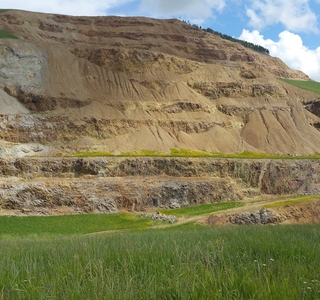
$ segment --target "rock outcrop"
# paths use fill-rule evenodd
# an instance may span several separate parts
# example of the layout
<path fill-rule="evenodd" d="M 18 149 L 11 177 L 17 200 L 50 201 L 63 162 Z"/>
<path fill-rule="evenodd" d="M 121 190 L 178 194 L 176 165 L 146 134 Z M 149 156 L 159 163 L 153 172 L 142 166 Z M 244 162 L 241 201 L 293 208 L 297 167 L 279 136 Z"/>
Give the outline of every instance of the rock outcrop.
<path fill-rule="evenodd" d="M 283 205 L 285 206 L 269 209 L 264 208 L 258 211 L 222 215 L 220 214 L 212 215 L 208 218 L 207 223 L 211 225 L 255 225 L 278 224 L 295 224 L 316 223 L 320 223 L 320 201 L 316 201 L 307 203 L 292 205 Z"/>
<path fill-rule="evenodd" d="M 133 211 L 143 211 L 152 208 L 174 208 L 209 203 L 233 201 L 238 201 L 263 194 L 291 194 L 320 193 L 320 165 L 318 160 L 259 160 L 196 158 L 170 158 L 140 157 L 134 158 L 108 157 L 106 158 L 25 158 L 0 160 L 0 201 L 3 212 L 16 214 L 25 213 L 33 214 L 38 213 L 45 214 L 67 212 L 71 213 L 90 212 L 115 212 L 123 209 Z"/>

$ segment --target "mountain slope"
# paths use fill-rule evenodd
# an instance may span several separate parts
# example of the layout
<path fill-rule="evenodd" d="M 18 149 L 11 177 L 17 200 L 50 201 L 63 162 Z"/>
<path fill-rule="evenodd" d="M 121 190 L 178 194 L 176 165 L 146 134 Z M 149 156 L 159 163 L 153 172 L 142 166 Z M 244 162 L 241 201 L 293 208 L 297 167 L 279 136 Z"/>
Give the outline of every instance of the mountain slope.
<path fill-rule="evenodd" d="M 320 123 L 319 117 L 306 110 L 303 104 L 318 99 L 317 95 L 286 84 L 278 77 L 309 80 L 305 74 L 290 69 L 279 59 L 255 52 L 237 43 L 228 41 L 177 20 L 160 20 L 144 18 L 100 17 L 75 17 L 10 10 L 0 14 L 0 27 L 20 38 L 16 40 L 0 39 L 0 86 L 2 90 L 0 94 L 0 139 L 7 142 L 46 144 L 46 149 L 54 154 L 81 151 L 108 151 L 116 153 L 146 149 L 167 152 L 171 148 L 184 148 L 229 153 L 248 151 L 285 154 L 309 154 L 320 151 L 320 132 L 312 125 Z"/>

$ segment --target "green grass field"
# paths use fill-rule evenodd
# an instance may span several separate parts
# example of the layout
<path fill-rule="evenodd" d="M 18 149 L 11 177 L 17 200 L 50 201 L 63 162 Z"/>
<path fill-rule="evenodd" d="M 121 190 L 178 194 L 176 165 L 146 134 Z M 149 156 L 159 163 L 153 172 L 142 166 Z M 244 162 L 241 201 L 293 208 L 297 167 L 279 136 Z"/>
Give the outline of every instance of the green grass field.
<path fill-rule="evenodd" d="M 283 81 L 287 83 L 300 88 L 306 90 L 319 94 L 320 94 L 320 83 L 315 81 L 306 81 L 296 80 L 284 79 L 280 79 Z"/>
<path fill-rule="evenodd" d="M 5 238 L 16 237 L 43 237 L 49 237 L 71 235 L 87 234 L 95 232 L 99 232 L 113 230 L 134 230 L 150 228 L 154 222 L 147 218 L 141 218 L 140 216 L 127 213 L 118 213 L 116 214 L 92 214 L 74 215 L 52 216 L 34 216 L 30 217 L 4 216 L 0 217 L 0 240 Z"/>
<path fill-rule="evenodd" d="M 0 264 L 0 299 L 159 299 L 274 299 L 320 299 L 320 225 L 286 226 L 264 226 L 210 227 L 188 224 L 162 229 L 131 231 L 85 236 L 72 236 L 44 238 L 34 237 L 1 239 L 0 244 L 1 259 Z"/>
<path fill-rule="evenodd" d="M 146 217 L 142 217 L 138 214 L 134 213 L 115 213 L 113 214 L 92 214 L 49 216 L 0 216 L 0 239 L 19 238 L 45 238 L 61 236 L 81 235 L 100 232 L 111 231 L 145 230 L 164 223 L 161 221 L 156 221 Z M 186 217 L 204 215 L 215 212 L 243 206 L 244 204 L 240 202 L 220 202 L 222 203 L 204 204 L 196 206 L 185 207 L 177 209 L 156 210 L 167 215 L 185 216 Z"/>

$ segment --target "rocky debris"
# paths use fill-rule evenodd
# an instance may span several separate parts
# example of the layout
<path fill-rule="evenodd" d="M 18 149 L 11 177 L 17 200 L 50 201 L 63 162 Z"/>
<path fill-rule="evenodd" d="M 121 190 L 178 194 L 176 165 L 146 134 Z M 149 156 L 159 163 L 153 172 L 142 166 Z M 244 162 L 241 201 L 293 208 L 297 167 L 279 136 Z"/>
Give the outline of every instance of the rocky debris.
<path fill-rule="evenodd" d="M 258 225 L 263 224 L 276 223 L 280 221 L 280 217 L 271 210 L 269 209 L 264 209 L 264 208 L 259 211 L 253 212 L 247 212 L 240 214 L 233 215 L 229 217 L 229 220 L 231 224 L 242 225 L 247 224 Z"/>
<path fill-rule="evenodd" d="M 310 190 L 312 191 L 307 191 L 299 195 L 319 195 L 320 194 L 320 190 Z"/>
<path fill-rule="evenodd" d="M 207 223 L 211 225 L 254 225 L 277 224 L 281 223 L 288 224 L 316 223 L 320 223 L 320 201 L 315 201 L 313 202 L 304 203 L 293 205 L 286 205 L 279 207 L 268 209 L 262 208 L 261 210 L 252 212 L 246 212 L 234 214 L 216 214 L 212 215 L 207 219 Z"/>
<path fill-rule="evenodd" d="M 225 215 L 216 214 L 212 215 L 208 218 L 207 223 L 211 225 L 226 225 L 230 224 L 239 225 L 259 225 L 268 224 L 279 223 L 281 220 L 280 216 L 273 211 L 274 210 L 262 208 L 261 210 L 252 212 L 246 212 L 237 214 Z"/>
<path fill-rule="evenodd" d="M 152 218 L 154 220 L 166 221 L 170 223 L 174 223 L 178 221 L 178 218 L 176 216 L 172 215 L 167 215 L 157 212 L 155 213 L 146 213 L 140 214 L 141 217 L 145 217 Z"/>

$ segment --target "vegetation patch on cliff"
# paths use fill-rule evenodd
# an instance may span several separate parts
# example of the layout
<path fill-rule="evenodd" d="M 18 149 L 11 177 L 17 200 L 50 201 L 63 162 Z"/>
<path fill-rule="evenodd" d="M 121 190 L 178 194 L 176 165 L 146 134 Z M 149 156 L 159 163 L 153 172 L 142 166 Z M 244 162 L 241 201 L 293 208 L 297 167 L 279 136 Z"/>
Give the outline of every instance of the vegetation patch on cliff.
<path fill-rule="evenodd" d="M 287 83 L 300 88 L 306 90 L 319 94 L 320 94 L 320 83 L 315 81 L 306 81 L 296 80 L 286 79 L 282 78 L 281 80 Z"/>
<path fill-rule="evenodd" d="M 169 153 L 162 152 L 149 150 L 144 149 L 130 152 L 122 152 L 119 154 L 114 154 L 110 152 L 98 151 L 84 151 L 78 152 L 73 155 L 75 157 L 106 157 L 110 156 L 123 157 L 201 157 L 224 158 L 232 158 L 255 159 L 320 159 L 320 153 L 315 153 L 312 155 L 282 155 L 262 153 L 256 152 L 244 151 L 240 153 L 224 153 L 214 152 L 200 151 L 188 149 L 181 149 L 171 148 Z"/>
<path fill-rule="evenodd" d="M 17 39 L 18 39 L 16 36 L 9 32 L 2 30 L 0 30 L 0 39 L 2 38 Z"/>

